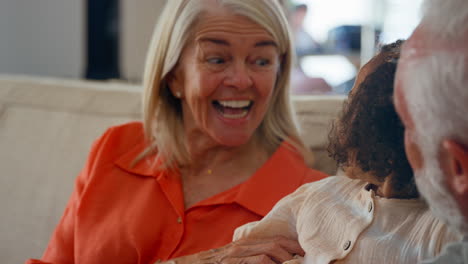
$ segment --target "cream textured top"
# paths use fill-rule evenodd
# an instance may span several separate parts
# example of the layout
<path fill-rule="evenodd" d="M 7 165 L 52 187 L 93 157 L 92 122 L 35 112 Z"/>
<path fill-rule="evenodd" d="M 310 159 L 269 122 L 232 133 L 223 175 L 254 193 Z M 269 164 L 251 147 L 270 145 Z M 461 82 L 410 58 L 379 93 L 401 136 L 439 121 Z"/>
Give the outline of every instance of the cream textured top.
<path fill-rule="evenodd" d="M 304 258 L 287 262 L 290 263 L 321 264 L 335 263 L 333 264 L 350 263 L 356 264 L 369 263 L 401 264 L 405 263 L 412 264 L 437 255 L 448 242 L 460 240 L 462 236 L 452 233 L 446 226 L 432 215 L 423 201 L 418 199 L 390 199 L 377 197 L 374 192 L 368 188 L 368 183 L 358 180 L 353 180 L 343 176 L 333 176 L 320 181 L 303 185 L 293 193 L 285 197 L 277 203 L 270 213 L 260 221 L 249 223 L 236 229 L 233 239 L 267 237 L 280 235 L 298 240 L 306 254 Z"/>

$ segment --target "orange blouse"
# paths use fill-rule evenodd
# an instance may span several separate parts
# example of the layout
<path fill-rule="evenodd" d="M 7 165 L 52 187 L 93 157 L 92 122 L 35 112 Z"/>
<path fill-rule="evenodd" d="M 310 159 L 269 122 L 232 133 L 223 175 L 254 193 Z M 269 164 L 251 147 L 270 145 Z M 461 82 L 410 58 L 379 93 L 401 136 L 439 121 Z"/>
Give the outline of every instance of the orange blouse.
<path fill-rule="evenodd" d="M 243 183 L 185 209 L 180 177 L 179 173 L 166 170 L 159 170 L 153 165 L 154 156 L 147 157 L 134 166 L 130 164 L 145 147 L 142 124 L 135 122 L 111 128 L 93 145 L 87 163 L 77 179 L 75 188 L 62 217 L 41 260 L 28 260 L 27 263 L 52 263 L 56 264 L 69 263 L 101 264 L 106 263 L 151 263 L 191 254 L 225 245 L 231 241 L 235 228 L 249 222 L 259 220 L 268 213 L 277 201 L 305 183 L 322 179 L 327 175 L 307 168 L 301 157 L 282 144 L 272 156 L 250 179 Z"/>

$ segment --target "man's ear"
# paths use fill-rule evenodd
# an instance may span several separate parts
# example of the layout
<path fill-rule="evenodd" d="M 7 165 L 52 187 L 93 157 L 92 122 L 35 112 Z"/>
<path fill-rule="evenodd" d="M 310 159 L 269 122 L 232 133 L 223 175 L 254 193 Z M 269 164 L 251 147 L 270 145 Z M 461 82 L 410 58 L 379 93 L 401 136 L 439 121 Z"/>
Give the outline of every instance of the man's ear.
<path fill-rule="evenodd" d="M 449 170 L 450 175 L 447 177 L 448 183 L 452 188 L 454 192 L 458 195 L 468 195 L 468 147 L 453 140 L 444 140 L 442 146 L 442 147 L 449 156 L 448 160 Z"/>

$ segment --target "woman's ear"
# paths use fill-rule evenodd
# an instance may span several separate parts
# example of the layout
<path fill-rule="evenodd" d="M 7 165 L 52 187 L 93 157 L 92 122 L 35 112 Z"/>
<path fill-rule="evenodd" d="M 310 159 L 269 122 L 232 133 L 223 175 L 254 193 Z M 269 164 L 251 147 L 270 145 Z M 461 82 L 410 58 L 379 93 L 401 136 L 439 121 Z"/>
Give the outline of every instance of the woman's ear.
<path fill-rule="evenodd" d="M 468 196 L 468 147 L 453 140 L 444 140 L 442 146 L 442 147 L 449 156 L 448 159 L 449 163 L 447 179 L 448 183 L 457 196 Z"/>
<path fill-rule="evenodd" d="M 166 78 L 167 83 L 172 95 L 177 98 L 180 99 L 182 98 L 182 93 L 183 87 L 180 74 L 176 68 L 167 75 Z"/>

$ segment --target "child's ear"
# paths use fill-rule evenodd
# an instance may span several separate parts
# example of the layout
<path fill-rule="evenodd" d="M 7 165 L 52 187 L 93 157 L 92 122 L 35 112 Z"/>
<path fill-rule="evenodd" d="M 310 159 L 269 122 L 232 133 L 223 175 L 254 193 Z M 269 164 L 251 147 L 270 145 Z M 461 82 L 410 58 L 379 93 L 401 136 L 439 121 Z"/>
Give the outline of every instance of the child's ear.
<path fill-rule="evenodd" d="M 460 195 L 464 196 L 468 195 L 468 147 L 453 140 L 444 140 L 442 146 L 448 156 L 448 169 L 447 182 L 452 188 L 456 195 L 460 196 Z"/>

